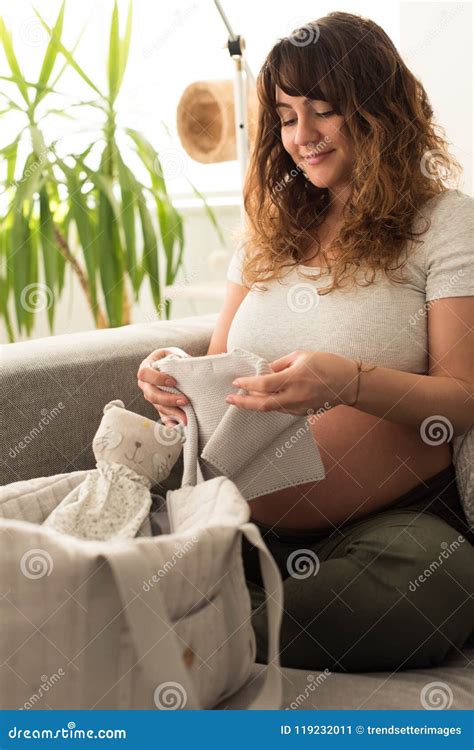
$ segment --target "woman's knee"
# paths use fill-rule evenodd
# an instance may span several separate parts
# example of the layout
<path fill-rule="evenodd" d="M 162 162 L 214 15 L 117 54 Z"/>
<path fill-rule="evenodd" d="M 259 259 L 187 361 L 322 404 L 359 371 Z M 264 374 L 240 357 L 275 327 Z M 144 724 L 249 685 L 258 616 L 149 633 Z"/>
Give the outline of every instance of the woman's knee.
<path fill-rule="evenodd" d="M 301 580 L 289 578 L 284 583 L 285 596 L 281 643 L 281 660 L 283 665 L 304 668 L 329 668 L 333 671 L 364 671 L 434 666 L 442 662 L 451 649 L 461 648 L 474 628 L 474 548 L 453 529 L 438 518 L 426 516 L 397 519 L 393 526 L 375 528 L 348 541 L 345 551 L 336 552 L 337 557 L 322 562 L 316 576 Z M 264 616 L 262 612 L 254 616 L 254 628 L 258 634 L 260 657 L 265 648 Z"/>
<path fill-rule="evenodd" d="M 427 640 L 423 647 L 430 665 L 440 664 L 450 650 L 462 648 L 474 630 L 474 549 L 464 536 L 442 521 L 436 518 L 431 518 L 427 522 L 429 529 L 429 537 L 424 532 L 425 549 L 419 549 L 414 556 L 410 578 L 406 586 L 407 599 L 411 607 L 425 619 Z"/>
<path fill-rule="evenodd" d="M 386 658 L 380 654 L 371 668 L 377 669 L 386 661 L 384 668 L 397 669 L 435 666 L 443 662 L 449 652 L 463 647 L 474 628 L 474 549 L 462 535 L 439 518 L 426 514 L 400 515 L 394 515 L 395 524 L 373 529 L 360 539 L 360 561 L 365 560 L 365 573 L 360 578 L 364 588 L 359 590 L 359 596 L 365 593 L 363 606 L 368 612 L 358 620 L 360 624 L 373 622 L 366 635 L 360 634 L 361 649 L 354 648 L 347 652 L 345 666 L 349 667 L 351 650 L 357 663 L 363 658 L 364 646 L 370 659 L 370 641 L 375 642 L 379 639 L 386 643 Z M 357 544 L 352 550 L 357 558 Z"/>

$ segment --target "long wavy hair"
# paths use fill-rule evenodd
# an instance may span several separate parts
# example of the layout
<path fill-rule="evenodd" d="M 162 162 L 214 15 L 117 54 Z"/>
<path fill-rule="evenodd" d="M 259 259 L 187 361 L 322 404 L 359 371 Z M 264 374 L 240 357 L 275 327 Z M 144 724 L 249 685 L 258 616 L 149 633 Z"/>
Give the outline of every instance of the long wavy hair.
<path fill-rule="evenodd" d="M 333 12 L 279 40 L 270 51 L 257 78 L 258 125 L 244 188 L 246 226 L 239 238 L 244 248 L 243 277 L 248 285 L 281 278 L 288 268 L 302 264 L 310 247 L 319 245 L 314 230 L 324 222 L 329 199 L 329 189 L 312 185 L 296 165 L 282 144 L 280 119 L 276 106 L 276 86 L 287 94 L 326 101 L 336 113 L 342 115 L 354 150 L 350 197 L 345 207 L 339 235 L 326 250 L 318 249 L 326 264 L 313 279 L 327 274 L 331 280 L 319 293 L 326 294 L 356 280 L 359 267 L 365 270 L 362 286 L 372 284 L 379 268 L 395 282 L 403 283 L 404 279 L 399 273 L 408 257 L 409 241 L 420 243 L 418 237 L 429 228 L 429 218 L 417 234 L 413 223 L 425 202 L 448 189 L 445 183 L 462 170 L 459 164 L 449 153 L 444 131 L 433 122 L 433 110 L 422 85 L 404 63 L 388 35 L 373 21 L 353 14 Z"/>

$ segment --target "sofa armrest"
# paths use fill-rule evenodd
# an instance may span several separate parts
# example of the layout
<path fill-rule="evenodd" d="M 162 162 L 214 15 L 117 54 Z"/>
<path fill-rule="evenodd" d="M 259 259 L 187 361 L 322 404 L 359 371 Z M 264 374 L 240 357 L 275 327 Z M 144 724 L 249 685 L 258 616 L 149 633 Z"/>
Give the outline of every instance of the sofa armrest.
<path fill-rule="evenodd" d="M 95 464 L 91 444 L 101 418 L 104 405 L 112 399 L 121 399 L 127 408 L 150 418 L 159 419 L 156 410 L 146 401 L 137 385 L 136 375 L 139 364 L 148 353 L 160 347 L 179 346 L 193 356 L 206 355 L 218 314 L 213 314 L 51 337 L 0 346 L 3 388 L 0 410 L 3 452 L 0 474 L 0 484 L 71 471 L 93 468 Z"/>

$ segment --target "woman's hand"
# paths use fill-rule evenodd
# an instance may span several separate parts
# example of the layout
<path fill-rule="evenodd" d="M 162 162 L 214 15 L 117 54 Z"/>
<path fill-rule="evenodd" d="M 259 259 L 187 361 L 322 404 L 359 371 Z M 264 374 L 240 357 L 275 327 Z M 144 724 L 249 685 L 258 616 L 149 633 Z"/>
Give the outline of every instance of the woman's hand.
<path fill-rule="evenodd" d="M 270 363 L 273 373 L 254 377 L 240 377 L 233 381 L 233 385 L 251 392 L 247 395 L 230 394 L 225 401 L 245 409 L 260 411 L 275 411 L 299 415 L 312 414 L 320 408 L 330 408 L 343 404 L 351 405 L 355 400 L 357 391 L 358 371 L 357 363 L 353 360 L 331 353 L 298 350 Z"/>
<path fill-rule="evenodd" d="M 186 413 L 178 406 L 188 404 L 188 399 L 184 396 L 163 391 L 157 386 L 176 386 L 176 380 L 165 373 L 162 373 L 152 368 L 152 363 L 171 354 L 176 352 L 174 348 L 167 349 L 157 349 L 147 356 L 140 365 L 137 373 L 138 385 L 143 392 L 145 399 L 151 403 L 155 408 L 166 426 L 174 426 L 177 420 L 185 425 L 187 424 Z"/>

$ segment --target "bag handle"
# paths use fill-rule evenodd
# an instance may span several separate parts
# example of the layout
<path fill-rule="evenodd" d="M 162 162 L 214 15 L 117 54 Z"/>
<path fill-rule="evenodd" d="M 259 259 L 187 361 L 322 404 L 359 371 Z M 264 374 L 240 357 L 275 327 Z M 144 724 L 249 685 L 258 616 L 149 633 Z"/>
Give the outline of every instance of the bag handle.
<path fill-rule="evenodd" d="M 126 619 L 132 635 L 132 639 L 145 681 L 153 696 L 158 685 L 167 682 L 177 683 L 185 690 L 186 701 L 182 708 L 189 710 L 202 709 L 195 687 L 185 666 L 178 645 L 176 636 L 169 621 L 165 604 L 158 584 L 153 587 L 153 607 L 160 615 L 153 618 L 153 626 L 150 627 L 151 611 L 141 601 L 139 586 L 144 577 L 151 578 L 156 571 L 156 566 L 151 566 L 151 560 L 141 545 L 135 542 L 126 547 L 107 552 L 105 556 L 111 567 Z M 159 683 L 156 675 L 160 675 Z"/>
<path fill-rule="evenodd" d="M 280 709 L 283 697 L 282 684 L 282 675 L 280 669 L 279 640 L 283 607 L 283 586 L 281 576 L 277 565 L 264 542 L 257 527 L 251 523 L 240 525 L 240 529 L 246 537 L 258 550 L 264 588 L 266 595 L 268 634 L 268 641 L 267 664 L 264 671 L 264 680 L 261 688 L 257 696 L 246 708 L 251 710 L 274 709 Z"/>

